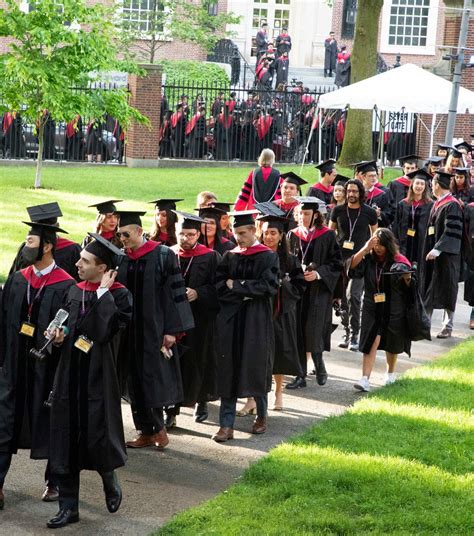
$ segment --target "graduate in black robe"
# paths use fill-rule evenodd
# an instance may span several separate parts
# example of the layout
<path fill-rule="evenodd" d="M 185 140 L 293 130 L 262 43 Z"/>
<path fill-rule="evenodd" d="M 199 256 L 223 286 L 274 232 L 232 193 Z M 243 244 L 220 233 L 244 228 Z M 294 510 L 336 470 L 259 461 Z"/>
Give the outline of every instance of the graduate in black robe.
<path fill-rule="evenodd" d="M 315 197 L 323 201 L 327 206 L 332 202 L 333 183 L 337 174 L 336 169 L 336 161 L 333 159 L 329 159 L 315 166 L 320 172 L 321 177 L 320 181 L 309 187 L 306 194 L 309 197 Z"/>
<path fill-rule="evenodd" d="M 126 333 L 122 356 L 128 365 L 129 370 L 126 396 L 131 403 L 133 420 L 138 434 L 136 439 L 127 442 L 127 447 L 138 448 L 155 445 L 158 449 L 165 447 L 169 442 L 164 425 L 163 408 L 181 403 L 184 397 L 182 386 L 180 360 L 175 339 L 194 326 L 191 309 L 186 297 L 186 290 L 177 259 L 172 250 L 153 241 L 145 239 L 140 217 L 145 212 L 119 211 L 119 231 L 127 256 L 124 262 L 120 266 L 118 278 L 133 294 L 133 313 L 132 320 Z"/>
<path fill-rule="evenodd" d="M 81 246 L 78 244 L 62 237 L 58 237 L 55 246 L 54 256 L 57 266 L 64 270 L 75 279 L 78 280 L 76 264 L 80 256 Z M 61 217 L 62 213 L 57 202 L 53 202 L 26 208 L 31 221 L 41 223 L 56 225 L 59 217 Z M 23 261 L 22 253 L 24 242 L 19 247 L 15 258 L 10 269 L 9 274 L 10 275 L 22 268 L 28 266 L 28 262 Z"/>
<path fill-rule="evenodd" d="M 415 155 L 409 155 L 399 159 L 403 165 L 403 169 L 404 175 L 389 182 L 388 186 L 394 206 L 397 206 L 399 202 L 407 196 L 408 189 L 411 183 L 411 180 L 408 176 L 408 174 L 419 169 L 418 163 L 419 157 Z"/>
<path fill-rule="evenodd" d="M 84 137 L 82 119 L 80 115 L 77 115 L 74 119 L 66 124 L 65 135 L 65 160 L 81 161 L 84 160 L 84 153 L 85 149 L 84 142 Z"/>
<path fill-rule="evenodd" d="M 55 344 L 61 344 L 61 354 L 50 399 L 51 409 L 50 453 L 49 458 L 51 469 L 59 481 L 59 512 L 46 525 L 51 528 L 59 528 L 79 520 L 79 502 L 80 470 L 96 470 L 102 477 L 107 509 L 112 514 L 119 509 L 122 497 L 121 489 L 114 471 L 125 464 L 126 455 L 121 408 L 121 394 L 117 369 L 117 359 L 121 333 L 131 319 L 132 309 L 131 293 L 122 285 L 114 281 L 117 273 L 114 269 L 124 254 L 100 235 L 91 232 L 93 240 L 84 249 L 78 262 L 79 275 L 83 281 L 69 289 L 64 308 L 69 312 L 67 335 L 64 339 L 64 330 L 57 330 Z"/>
<path fill-rule="evenodd" d="M 324 225 L 324 217 L 327 211 L 325 204 L 317 198 L 311 197 L 297 197 L 301 204 L 299 215 L 299 221 L 300 225 L 289 233 L 290 251 L 298 256 L 305 274 L 307 285 L 301 304 L 301 318 L 303 334 L 303 343 L 300 357 L 303 374 L 286 387 L 292 389 L 305 386 L 305 379 L 307 372 L 307 356 L 311 354 L 315 369 L 316 378 L 319 385 L 324 385 L 327 380 L 327 373 L 323 357 L 323 351 L 330 351 L 331 346 L 332 322 L 332 307 L 334 291 L 342 271 L 342 256 L 340 248 L 336 240 L 336 233 Z"/>
<path fill-rule="evenodd" d="M 198 111 L 191 119 L 186 126 L 186 130 L 188 153 L 188 157 L 192 159 L 202 159 L 206 152 L 206 119 L 205 115 L 206 111 L 205 107 L 200 107 Z"/>
<path fill-rule="evenodd" d="M 466 264 L 466 269 L 464 285 L 464 300 L 472 307 L 471 312 L 469 326 L 471 330 L 474 329 L 474 202 L 465 206 L 465 227 L 468 240 L 468 245 L 467 250 L 464 256 Z"/>
<path fill-rule="evenodd" d="M 201 226 L 205 221 L 201 218 L 187 213 L 177 212 L 183 219 L 180 225 L 178 236 L 179 243 L 172 248 L 178 259 L 181 271 L 186 287 L 186 295 L 191 307 L 195 325 L 194 329 L 187 331 L 185 336 L 179 341 L 184 349 L 180 357 L 184 399 L 180 406 L 195 407 L 195 422 L 202 422 L 208 418 L 207 401 L 217 400 L 217 357 L 214 346 L 214 324 L 216 315 L 219 309 L 215 280 L 217 266 L 221 255 L 198 242 Z M 167 409 L 168 420 L 166 424 L 167 428 L 176 425 L 175 415 L 179 414 L 179 407 Z"/>
<path fill-rule="evenodd" d="M 48 159 L 53 160 L 56 158 L 55 135 L 56 137 L 56 124 L 47 110 L 43 115 L 42 122 L 44 123 L 43 132 L 43 159 Z M 39 131 L 39 125 L 38 127 L 38 133 Z"/>
<path fill-rule="evenodd" d="M 429 217 L 427 230 L 424 240 L 424 245 L 420 268 L 420 287 L 427 311 L 430 315 L 434 309 L 444 309 L 443 329 L 437 334 L 437 338 L 448 338 L 452 335 L 454 313 L 456 305 L 461 266 L 461 248 L 464 224 L 462 204 L 451 195 L 450 190 L 451 174 L 439 171 L 433 179 L 433 193 L 437 199 L 433 206 Z"/>
<path fill-rule="evenodd" d="M 115 203 L 121 202 L 122 200 L 113 199 L 89 205 L 89 208 L 97 208 L 97 214 L 94 232 L 99 234 L 103 238 L 115 245 L 116 247 L 121 248 L 121 243 L 116 234 L 117 230 L 118 218 L 116 214 L 116 207 Z M 88 233 L 82 242 L 82 248 L 85 248 L 93 239 L 89 233 Z"/>
<path fill-rule="evenodd" d="M 366 191 L 365 203 L 376 211 L 378 219 L 378 225 L 381 227 L 389 227 L 393 221 L 394 215 L 394 209 L 390 193 L 377 187 L 378 180 L 377 167 L 370 162 L 358 168 L 358 173 Z"/>
<path fill-rule="evenodd" d="M 33 349 L 40 349 L 47 342 L 44 333 L 63 302 L 68 290 L 74 283 L 72 277 L 56 266 L 53 256 L 56 232 L 62 231 L 59 227 L 40 223 L 26 222 L 30 227 L 24 249 L 24 258 L 30 260 L 30 266 L 9 276 L 2 297 L 2 311 L 0 361 L 0 494 L 3 495 L 2 490 L 12 457 L 20 449 L 29 448 L 31 459 L 49 459 L 49 434 L 50 412 L 45 405 L 52 387 L 59 354 L 54 347 L 44 350 L 44 359 L 40 360 L 29 353 Z M 48 501 L 57 500 L 57 483 L 51 475 L 48 464 L 46 471 L 46 488 L 42 499 Z"/>
<path fill-rule="evenodd" d="M 284 52 L 275 62 L 276 80 L 275 86 L 277 90 L 280 85 L 286 86 L 288 82 L 289 68 L 289 62 L 288 53 Z"/>
<path fill-rule="evenodd" d="M 392 228 L 393 232 L 399 243 L 400 253 L 406 257 L 412 264 L 416 263 L 418 266 L 422 259 L 424 242 L 424 238 L 426 234 L 428 220 L 433 204 L 429 192 L 429 181 L 431 177 L 425 170 L 419 170 L 409 174 L 412 180 L 412 184 L 409 188 L 407 197 L 399 202 L 396 212 L 395 219 Z"/>
<path fill-rule="evenodd" d="M 172 155 L 172 149 L 171 136 L 172 132 L 171 128 L 171 111 L 167 111 L 163 121 L 160 126 L 159 141 L 159 158 L 170 158 Z"/>
<path fill-rule="evenodd" d="M 252 433 L 259 434 L 266 432 L 267 394 L 271 389 L 274 353 L 274 331 L 272 321 L 272 298 L 277 294 L 279 262 L 277 254 L 256 241 L 256 232 L 253 216 L 257 211 L 242 211 L 234 214 L 234 231 L 238 246 L 224 255 L 217 271 L 217 289 L 221 308 L 216 323 L 216 342 L 218 354 L 218 394 L 221 398 L 220 415 L 220 430 L 212 437 L 216 442 L 224 442 L 232 438 L 235 420 L 237 397 L 254 397 L 257 405 L 257 417 L 252 428 Z"/>
<path fill-rule="evenodd" d="M 224 106 L 223 111 L 218 116 L 216 120 L 214 134 L 215 132 L 215 158 L 218 160 L 229 160 L 231 155 L 233 118 L 227 106 Z"/>
<path fill-rule="evenodd" d="M 183 110 L 183 106 L 181 103 L 176 106 L 176 112 L 173 113 L 170 118 L 171 130 L 171 140 L 172 154 L 173 158 L 183 158 L 185 149 L 184 145 L 185 141 L 186 117 Z"/>
<path fill-rule="evenodd" d="M 258 143 L 257 134 L 254 126 L 253 111 L 248 109 L 245 113 L 241 133 L 242 148 L 241 153 L 241 159 L 244 161 L 255 161 L 257 157 L 258 153 Z"/>
<path fill-rule="evenodd" d="M 405 353 L 410 355 L 411 347 L 411 341 L 408 327 L 407 312 L 410 300 L 411 264 L 404 256 L 399 254 L 395 237 L 389 229 L 379 227 L 361 250 L 352 257 L 349 277 L 353 275 L 355 269 L 363 262 L 364 276 L 364 298 L 362 310 L 362 323 L 359 349 L 363 352 L 363 359 L 362 378 L 354 384 L 355 388 L 362 391 L 370 391 L 370 385 L 369 380 L 376 356 L 377 350 L 386 350 L 387 370 L 385 381 L 387 385 L 395 381 L 395 371 L 398 353 Z"/>
<path fill-rule="evenodd" d="M 201 232 L 199 238 L 199 242 L 222 256 L 227 251 L 232 250 L 235 246 L 235 242 L 223 236 L 223 233 L 220 222 L 222 216 L 226 214 L 225 210 L 218 208 L 215 205 L 199 209 L 199 215 L 206 223 L 202 225 Z"/>
<path fill-rule="evenodd" d="M 278 254 L 280 263 L 278 292 L 273 301 L 273 309 L 275 340 L 275 353 L 273 367 L 273 372 L 275 383 L 275 401 L 273 409 L 280 412 L 283 408 L 283 385 L 284 375 L 294 375 L 300 378 L 303 374 L 299 356 L 302 336 L 299 318 L 300 311 L 299 304 L 306 287 L 303 271 L 298 257 L 289 253 L 289 247 L 285 234 L 289 222 L 286 218 L 270 215 L 262 215 L 257 218 L 262 224 L 262 243 Z"/>
<path fill-rule="evenodd" d="M 454 197 L 460 201 L 464 204 L 468 204 L 474 201 L 474 186 L 471 185 L 470 176 L 470 168 L 464 167 L 460 168 L 454 168 L 454 176 L 451 182 L 451 191 Z"/>

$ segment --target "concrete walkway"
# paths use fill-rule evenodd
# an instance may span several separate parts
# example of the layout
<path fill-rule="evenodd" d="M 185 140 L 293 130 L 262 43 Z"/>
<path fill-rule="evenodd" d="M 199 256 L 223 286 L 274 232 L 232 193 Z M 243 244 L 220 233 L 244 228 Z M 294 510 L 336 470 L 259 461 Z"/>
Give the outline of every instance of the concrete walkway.
<path fill-rule="evenodd" d="M 254 436 L 249 433 L 253 417 L 237 418 L 235 440 L 221 446 L 210 440 L 210 436 L 217 428 L 218 404 L 211 404 L 209 422 L 196 425 L 188 408 L 177 420 L 180 428 L 170 434 L 170 445 L 163 453 L 151 448 L 130 452 L 127 466 L 118 471 L 125 499 L 118 513 L 111 515 L 106 510 L 99 474 L 87 471 L 82 473 L 80 523 L 63 528 L 60 533 L 78 536 L 130 535 L 135 536 L 148 535 L 175 514 L 211 498 L 231 485 L 249 465 L 285 439 L 328 416 L 341 413 L 363 395 L 353 390 L 353 382 L 361 376 L 361 354 L 336 349 L 327 357 L 329 380 L 325 387 L 318 387 L 314 379 L 310 379 L 307 388 L 293 393 L 285 391 L 284 411 L 280 413 L 270 411 L 268 432 L 262 436 Z M 45 463 L 30 460 L 26 451 L 14 457 L 5 487 L 5 510 L 0 512 L 0 536 L 19 536 L 52 534 L 45 526 L 46 521 L 57 512 L 57 504 L 47 504 L 40 501 Z M 399 371 L 403 372 L 414 366 L 425 363 L 442 354 L 471 334 L 467 326 L 470 309 L 460 300 L 455 319 L 455 337 L 447 340 L 435 339 L 413 344 L 411 359 L 403 355 L 399 361 Z M 382 385 L 385 361 L 382 354 L 378 357 L 372 381 L 376 385 Z M 127 438 L 134 435 L 129 407 L 124 404 L 123 409 Z M 440 331 L 441 311 L 436 311 L 433 320 L 433 335 Z M 334 333 L 333 342 L 336 348 L 341 336 L 341 329 Z M 270 408 L 274 400 L 270 394 Z M 464 292 L 461 285 L 459 296 Z"/>

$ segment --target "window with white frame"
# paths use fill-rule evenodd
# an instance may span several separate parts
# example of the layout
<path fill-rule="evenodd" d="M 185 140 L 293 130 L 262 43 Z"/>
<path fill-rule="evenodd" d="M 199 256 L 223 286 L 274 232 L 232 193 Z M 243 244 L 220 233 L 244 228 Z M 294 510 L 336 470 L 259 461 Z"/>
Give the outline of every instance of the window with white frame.
<path fill-rule="evenodd" d="M 435 54 L 435 47 L 438 17 L 439 0 L 392 0 L 384 3 L 382 23 L 381 42 L 381 52 L 398 52 L 406 54 Z"/>
<path fill-rule="evenodd" d="M 163 3 L 159 0 L 123 0 L 122 14 L 124 21 L 128 23 L 131 29 L 140 32 L 148 32 L 153 31 L 158 34 L 163 32 L 164 28 L 161 13 L 164 8 Z"/>

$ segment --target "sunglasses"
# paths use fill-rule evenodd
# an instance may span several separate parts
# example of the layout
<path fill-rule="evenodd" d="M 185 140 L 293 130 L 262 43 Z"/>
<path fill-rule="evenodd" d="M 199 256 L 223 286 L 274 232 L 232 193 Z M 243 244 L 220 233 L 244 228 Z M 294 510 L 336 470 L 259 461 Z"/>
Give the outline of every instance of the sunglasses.
<path fill-rule="evenodd" d="M 121 237 L 126 238 L 130 238 L 130 233 L 128 232 L 116 232 L 116 237 L 120 239 Z"/>

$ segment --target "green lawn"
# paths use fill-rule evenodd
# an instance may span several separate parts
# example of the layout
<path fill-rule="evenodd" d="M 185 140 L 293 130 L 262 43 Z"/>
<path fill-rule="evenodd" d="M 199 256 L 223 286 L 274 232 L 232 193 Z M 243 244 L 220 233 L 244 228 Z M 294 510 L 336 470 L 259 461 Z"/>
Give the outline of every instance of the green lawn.
<path fill-rule="evenodd" d="M 61 226 L 70 233 L 70 239 L 81 241 L 87 231 L 92 231 L 96 212 L 86 206 L 107 198 L 125 199 L 127 208 L 149 210 L 144 220 L 147 229 L 152 223 L 153 206 L 145 203 L 156 198 L 185 198 L 180 208 L 190 211 L 194 208 L 197 193 L 203 190 L 215 191 L 221 201 L 234 201 L 250 168 L 160 169 L 130 169 L 125 167 L 99 166 L 78 167 L 45 167 L 43 173 L 43 189 L 35 190 L 31 187 L 34 182 L 34 167 L 0 167 L 0 224 L 3 231 L 0 237 L 0 282 L 4 281 L 19 244 L 24 239 L 26 228 L 20 221 L 28 219 L 25 207 L 55 200 L 59 202 L 64 216 L 61 220 Z M 305 166 L 302 176 L 311 183 L 316 181 L 317 173 L 313 166 Z M 299 172 L 299 166 L 280 167 L 281 170 Z M 399 171 L 391 170 L 385 173 L 386 178 L 399 175 Z"/>
<path fill-rule="evenodd" d="M 363 398 L 341 416 L 333 417 L 274 449 L 246 472 L 240 482 L 207 503 L 178 515 L 157 533 L 161 536 L 212 535 L 312 535 L 316 534 L 359 535 L 472 535 L 474 526 L 474 481 L 473 477 L 474 425 L 472 412 L 474 399 L 474 337 L 428 365 L 412 369 L 398 382 Z"/>

